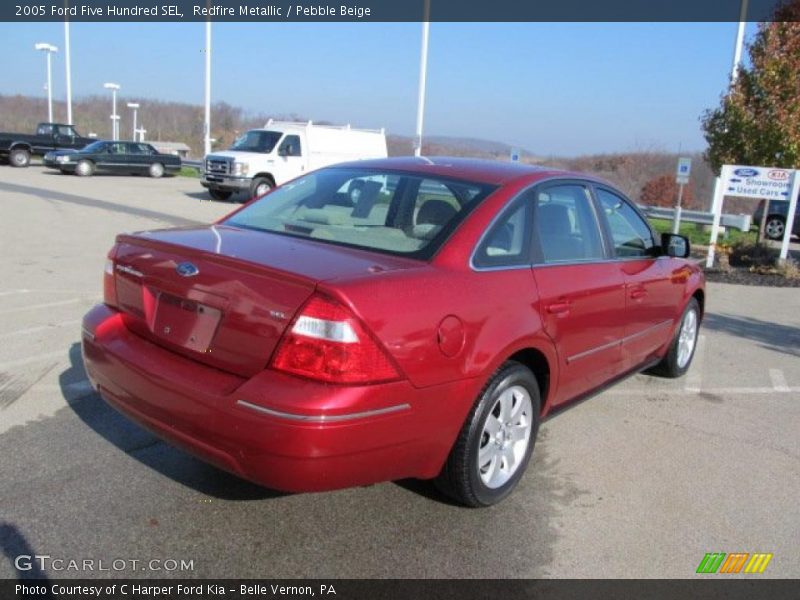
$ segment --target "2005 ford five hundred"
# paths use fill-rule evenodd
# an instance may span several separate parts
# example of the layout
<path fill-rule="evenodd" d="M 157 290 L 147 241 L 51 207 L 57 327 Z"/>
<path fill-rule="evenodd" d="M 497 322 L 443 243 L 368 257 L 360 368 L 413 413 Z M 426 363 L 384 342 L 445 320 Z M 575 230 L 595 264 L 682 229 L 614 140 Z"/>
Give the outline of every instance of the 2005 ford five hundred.
<path fill-rule="evenodd" d="M 104 301 L 84 316 L 82 337 L 85 366 L 91 382 L 107 402 L 159 436 L 217 466 L 265 486 L 284 491 L 319 491 L 412 477 L 435 480 L 443 491 L 466 506 L 490 506 L 510 494 L 524 473 L 543 417 L 632 373 L 645 370 L 676 378 L 690 368 L 705 300 L 703 273 L 690 261 L 688 240 L 668 233 L 658 238 L 633 203 L 608 184 L 590 176 L 508 163 L 436 158 L 400 158 L 348 163 L 309 173 L 247 204 L 213 225 L 119 235 L 109 253 L 104 278 Z"/>

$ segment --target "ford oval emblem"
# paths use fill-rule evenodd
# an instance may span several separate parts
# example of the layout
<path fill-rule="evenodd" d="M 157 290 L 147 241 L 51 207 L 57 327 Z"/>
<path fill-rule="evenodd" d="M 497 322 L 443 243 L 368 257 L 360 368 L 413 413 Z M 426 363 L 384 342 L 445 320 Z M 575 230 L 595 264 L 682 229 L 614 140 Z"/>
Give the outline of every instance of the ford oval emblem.
<path fill-rule="evenodd" d="M 176 266 L 176 270 L 178 274 L 184 277 L 191 277 L 196 275 L 199 273 L 199 269 L 193 264 L 189 262 L 182 262 Z"/>
<path fill-rule="evenodd" d="M 759 176 L 759 171 L 755 169 L 747 168 L 742 168 L 734 170 L 734 174 L 739 177 L 750 178 Z"/>

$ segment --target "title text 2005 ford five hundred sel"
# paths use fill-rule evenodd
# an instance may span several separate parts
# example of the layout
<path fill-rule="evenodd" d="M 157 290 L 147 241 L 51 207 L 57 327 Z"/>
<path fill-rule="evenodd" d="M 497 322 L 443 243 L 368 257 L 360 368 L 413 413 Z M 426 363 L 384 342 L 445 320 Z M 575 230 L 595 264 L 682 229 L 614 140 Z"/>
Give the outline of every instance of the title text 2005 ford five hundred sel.
<path fill-rule="evenodd" d="M 589 176 L 499 162 L 404 158 L 356 162 L 318 170 L 286 184 L 212 225 L 119 235 L 109 254 L 104 279 L 104 301 L 84 317 L 82 338 L 86 370 L 93 385 L 110 404 L 151 431 L 209 462 L 249 480 L 283 491 L 319 491 L 405 478 L 435 479 L 442 490 L 465 505 L 484 506 L 499 502 L 515 488 L 529 461 L 542 417 L 631 373 L 648 369 L 673 378 L 684 374 L 692 359 L 705 300 L 702 272 L 688 260 L 687 238 L 665 234 L 659 240 L 635 206 L 613 187 Z"/>

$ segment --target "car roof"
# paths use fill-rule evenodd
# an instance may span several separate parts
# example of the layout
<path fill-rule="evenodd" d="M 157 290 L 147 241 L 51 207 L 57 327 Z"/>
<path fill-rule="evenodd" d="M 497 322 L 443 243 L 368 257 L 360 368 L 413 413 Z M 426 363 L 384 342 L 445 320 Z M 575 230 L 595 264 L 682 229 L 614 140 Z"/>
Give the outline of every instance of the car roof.
<path fill-rule="evenodd" d="M 602 181 L 590 175 L 562 170 L 550 167 L 525 164 L 517 162 L 483 159 L 438 156 L 432 157 L 419 157 L 406 156 L 380 159 L 369 159 L 336 164 L 336 168 L 363 168 L 393 170 L 420 174 L 461 179 L 494 185 L 501 185 L 522 178 L 532 181 L 552 176 L 571 177 Z"/>

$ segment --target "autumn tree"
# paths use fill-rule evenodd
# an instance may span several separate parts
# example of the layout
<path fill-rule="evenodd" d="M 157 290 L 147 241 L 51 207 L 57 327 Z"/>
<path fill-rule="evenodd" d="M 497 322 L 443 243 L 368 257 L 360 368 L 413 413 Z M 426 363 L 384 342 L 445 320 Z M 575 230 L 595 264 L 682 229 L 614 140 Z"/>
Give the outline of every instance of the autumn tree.
<path fill-rule="evenodd" d="M 639 203 L 646 205 L 651 206 L 673 207 L 676 203 L 678 192 L 678 184 L 676 183 L 674 174 L 666 174 L 654 178 L 646 182 L 641 191 Z M 687 208 L 694 206 L 694 199 L 693 186 L 688 185 L 684 187 L 682 199 L 682 207 Z"/>
<path fill-rule="evenodd" d="M 719 172 L 722 164 L 747 164 L 789 168 L 800 168 L 800 42 L 800 0 L 792 0 L 777 10 L 773 22 L 760 23 L 757 35 L 749 47 L 750 67 L 741 66 L 736 81 L 722 98 L 720 107 L 704 112 L 702 124 L 708 144 L 707 157 L 715 171 Z"/>

